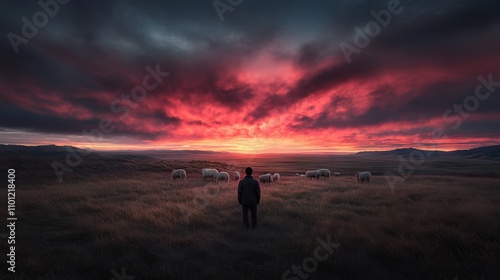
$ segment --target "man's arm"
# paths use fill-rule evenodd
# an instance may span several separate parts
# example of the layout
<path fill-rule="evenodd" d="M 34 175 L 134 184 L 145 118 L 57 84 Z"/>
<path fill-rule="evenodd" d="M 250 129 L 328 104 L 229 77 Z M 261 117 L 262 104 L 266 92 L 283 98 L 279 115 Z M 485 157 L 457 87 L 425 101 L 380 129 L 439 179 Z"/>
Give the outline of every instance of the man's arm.
<path fill-rule="evenodd" d="M 242 187 L 241 180 L 238 185 L 238 202 L 241 206 L 242 194 Z"/>
<path fill-rule="evenodd" d="M 260 184 L 257 180 L 256 183 L 257 183 L 256 186 L 255 190 L 256 192 L 257 204 L 261 203 L 260 202 L 261 195 Z"/>

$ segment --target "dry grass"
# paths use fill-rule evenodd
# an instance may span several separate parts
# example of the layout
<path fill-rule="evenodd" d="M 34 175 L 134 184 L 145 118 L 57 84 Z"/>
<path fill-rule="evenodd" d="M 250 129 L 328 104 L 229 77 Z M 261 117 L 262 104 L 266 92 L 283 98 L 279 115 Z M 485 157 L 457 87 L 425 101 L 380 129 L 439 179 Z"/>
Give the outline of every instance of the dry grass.
<path fill-rule="evenodd" d="M 371 183 L 358 184 L 353 176 L 314 181 L 296 177 L 283 177 L 279 183 L 262 185 L 262 202 L 258 209 L 259 223 L 256 232 L 243 229 L 235 182 L 216 184 L 202 181 L 195 173 L 183 182 L 167 179 L 163 168 L 127 172 L 127 176 L 98 174 L 87 179 L 69 180 L 64 184 L 17 186 L 17 215 L 19 219 L 17 231 L 18 249 L 17 276 L 6 279 L 112 279 L 111 270 L 125 267 L 127 273 L 141 279 L 281 279 L 283 272 L 313 254 L 318 236 L 324 239 L 329 235 L 341 246 L 307 279 L 455 279 L 500 279 L 500 200 L 498 179 L 436 176 L 412 176 L 392 191 L 383 177 L 374 177 Z M 5 253 L 1 259 L 5 264 Z"/>

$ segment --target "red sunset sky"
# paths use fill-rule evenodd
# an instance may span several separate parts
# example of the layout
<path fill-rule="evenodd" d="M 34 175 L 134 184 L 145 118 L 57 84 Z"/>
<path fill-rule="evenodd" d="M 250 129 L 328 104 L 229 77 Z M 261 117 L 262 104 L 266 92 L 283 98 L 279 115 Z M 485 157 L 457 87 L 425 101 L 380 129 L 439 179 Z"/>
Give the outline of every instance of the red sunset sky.
<path fill-rule="evenodd" d="M 480 91 L 483 101 L 474 96 L 481 83 L 478 77 L 500 82 L 500 17 L 498 1 L 401 1 L 401 13 L 391 15 L 391 21 L 358 53 L 352 54 L 348 63 L 341 49 L 342 42 L 355 46 L 355 27 L 364 28 L 373 18 L 370 12 L 387 9 L 387 1 L 276 1 L 246 1 L 224 13 L 222 22 L 211 1 L 108 1 L 104 4 L 98 1 L 72 2 L 60 7 L 58 13 L 27 42 L 14 47 L 7 35 L 1 43 L 0 114 L 0 143 L 31 145 L 57 144 L 102 149 L 188 149 L 254 153 L 277 152 L 353 152 L 367 150 L 386 150 L 405 147 L 451 150 L 498 144 L 500 139 L 500 87 L 489 89 L 483 85 Z M 2 31 L 4 35 L 12 32 L 22 37 L 23 17 L 29 18 L 41 8 L 34 2 L 13 4 L 2 12 Z M 142 100 L 125 101 L 134 87 L 142 85 L 149 67 L 170 73 Z M 99 141 L 81 132 L 98 129 L 102 119 L 108 119 L 115 128 Z M 442 128 L 445 135 L 432 138 L 432 132 Z M 457 105 L 464 106 L 460 114 Z"/>

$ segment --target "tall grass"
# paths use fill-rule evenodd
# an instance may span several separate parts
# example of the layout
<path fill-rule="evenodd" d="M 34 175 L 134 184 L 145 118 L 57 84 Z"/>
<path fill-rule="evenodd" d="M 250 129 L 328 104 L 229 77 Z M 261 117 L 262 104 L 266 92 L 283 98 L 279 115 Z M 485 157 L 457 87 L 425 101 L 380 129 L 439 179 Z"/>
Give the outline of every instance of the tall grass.
<path fill-rule="evenodd" d="M 58 184 L 20 186 L 17 191 L 18 241 L 18 260 L 16 277 L 10 274 L 4 279 L 112 279 L 112 268 L 120 273 L 122 267 L 137 279 L 281 279 L 283 273 L 293 265 L 300 265 L 304 258 L 312 256 L 318 237 L 325 239 L 330 234 L 333 241 L 342 245 L 307 279 L 455 279 L 500 279 L 500 200 L 499 179 L 437 176 L 412 176 L 391 192 L 383 177 L 374 177 L 372 183 L 359 183 L 351 176 L 317 180 L 284 176 L 280 182 L 262 185 L 262 198 L 258 210 L 259 223 L 256 231 L 245 230 L 241 218 L 241 209 L 237 202 L 236 182 L 222 183 L 204 182 L 192 170 L 185 181 L 172 181 L 165 170 L 144 168 L 140 171 L 129 170 L 126 176 L 114 175 L 117 171 L 104 172 L 87 180 L 81 178 Z M 5 253 L 0 260 L 5 263 Z"/>

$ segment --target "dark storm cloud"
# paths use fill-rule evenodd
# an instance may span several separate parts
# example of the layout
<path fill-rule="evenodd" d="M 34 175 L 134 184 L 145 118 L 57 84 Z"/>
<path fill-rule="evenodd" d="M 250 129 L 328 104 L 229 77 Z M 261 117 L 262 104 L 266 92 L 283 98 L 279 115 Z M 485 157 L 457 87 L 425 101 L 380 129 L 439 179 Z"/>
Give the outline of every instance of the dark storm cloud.
<path fill-rule="evenodd" d="M 82 120 L 84 121 L 49 115 L 39 114 L 20 108 L 10 106 L 0 105 L 0 127 L 9 127 L 25 129 L 29 131 L 42 132 L 59 133 L 80 134 L 83 129 L 94 126 L 98 122 L 95 120 Z"/>
<path fill-rule="evenodd" d="M 245 101 L 250 99 L 253 97 L 252 90 L 248 87 L 243 86 L 239 86 L 239 87 L 232 89 L 227 90 L 223 89 L 219 89 L 215 88 L 212 94 L 215 100 L 219 103 L 231 109 L 237 110 L 240 105 L 245 103 Z"/>
<path fill-rule="evenodd" d="M 39 113 L 32 112 L 21 108 L 10 106 L 0 105 L 0 127 L 10 127 L 20 129 L 29 132 L 40 132 L 67 135 L 70 134 L 84 136 L 83 130 L 88 131 L 99 128 L 100 119 L 94 118 L 84 120 L 80 120 L 72 118 Z M 133 127 L 131 128 L 116 122 L 112 122 L 116 129 L 111 133 L 103 136 L 123 136 L 132 135 L 140 139 L 152 140 L 157 138 L 158 136 L 166 134 L 165 132 L 159 133 L 152 131 L 142 130 L 141 127 Z M 168 116 L 162 113 L 156 112 L 153 117 L 149 116 L 151 122 L 155 121 L 159 124 L 168 124 L 179 125 L 179 120 Z"/>
<path fill-rule="evenodd" d="M 433 84 L 423 89 L 421 93 L 416 94 L 410 92 L 406 94 L 407 98 L 398 97 L 390 88 L 380 88 L 368 94 L 376 101 L 366 111 L 361 114 L 353 113 L 354 106 L 354 102 L 347 97 L 335 98 L 328 107 L 327 111 L 322 112 L 316 119 L 300 117 L 296 119 L 297 123 L 296 127 L 300 129 L 307 127 L 316 129 L 332 127 L 339 128 L 364 127 L 375 126 L 387 123 L 395 122 L 422 123 L 437 118 L 443 118 L 443 114 L 448 110 L 454 110 L 454 103 L 463 107 L 465 101 L 468 96 L 474 96 L 475 90 L 477 85 L 468 81 L 463 83 L 450 82 Z M 494 114 L 498 117 L 498 109 L 500 106 L 500 97 L 492 95 L 487 100 L 478 102 L 481 114 Z M 348 108 L 347 112 L 340 115 L 334 113 L 336 108 Z M 491 128 L 493 133 L 493 126 L 486 125 L 482 128 Z M 453 112 L 449 116 L 455 116 L 459 114 Z M 454 124 L 454 121 L 449 123 L 449 125 Z"/>
<path fill-rule="evenodd" d="M 355 54 L 351 64 L 344 61 L 329 68 L 305 76 L 287 95 L 275 100 L 273 108 L 286 107 L 312 95 L 335 87 L 355 79 L 360 81 L 383 71 L 395 71 L 409 69 L 418 65 L 434 64 L 442 66 L 469 63 L 474 66 L 474 60 L 487 60 L 498 55 L 500 40 L 491 34 L 500 31 L 500 3 L 493 1 L 460 1 L 452 2 L 443 1 L 434 9 L 431 1 L 423 1 L 419 3 L 404 3 L 405 9 L 401 15 L 393 17 L 391 24 L 380 33 L 359 55 Z M 401 108 L 401 112 L 392 112 L 385 107 L 380 108 L 375 105 L 366 114 L 366 118 L 356 118 L 350 123 L 341 126 L 380 124 L 401 114 L 416 117 L 405 113 L 414 112 L 420 118 L 433 117 L 437 112 L 450 105 L 450 98 L 440 98 L 438 103 L 429 101 L 434 93 L 432 88 L 441 85 L 429 85 L 429 91 L 409 102 L 406 108 Z M 303 66 L 322 60 L 321 55 L 336 55 L 343 57 L 341 51 L 329 52 L 324 49 L 329 45 L 324 39 L 328 34 L 320 40 L 303 44 L 297 58 L 299 65 Z M 259 119 L 269 117 L 269 101 L 254 110 L 251 116 Z M 458 80 L 449 85 L 458 90 L 451 92 L 450 87 L 442 89 L 450 96 L 460 96 L 463 81 Z M 342 125 L 327 119 L 325 112 L 312 126 L 321 126 Z M 473 70 L 475 75 L 490 73 L 498 68 L 485 65 L 475 65 L 483 68 Z M 370 8 L 366 6 L 352 17 L 362 18 L 362 13 L 369 15 Z M 350 27 L 358 26 L 363 28 L 368 21 L 374 19 L 370 17 Z M 399 100 L 394 100 L 394 108 L 398 109 Z M 372 9 L 377 11 L 385 8 L 382 4 L 376 8 Z M 475 88 L 470 88 L 468 92 L 473 92 Z M 411 108 L 420 108 L 416 112 Z M 389 98 L 396 98 L 389 93 Z M 349 43 L 352 38 L 346 38 Z M 475 76 L 469 78 L 474 81 Z M 427 14 L 421 11 L 428 10 Z M 388 105 L 382 102 L 381 106 Z"/>
<path fill-rule="evenodd" d="M 361 83 L 383 72 L 396 72 L 420 66 L 439 64 L 442 68 L 469 65 L 477 67 L 463 71 L 471 74 L 469 82 L 464 82 L 462 77 L 446 81 L 430 82 L 419 92 L 410 91 L 406 94 L 396 94 L 392 88 L 383 86 L 368 92 L 367 98 L 377 100 L 364 113 L 355 114 L 350 111 L 340 119 L 327 110 L 315 117 L 296 116 L 300 127 L 323 128 L 333 127 L 342 128 L 376 125 L 396 121 L 416 121 L 434 118 L 465 96 L 473 92 L 477 75 L 491 73 L 496 66 L 483 64 L 490 57 L 498 57 L 500 22 L 500 3 L 496 1 L 400 1 L 405 8 L 401 14 L 393 16 L 391 23 L 358 54 L 354 54 L 352 63 L 347 63 L 338 47 L 342 41 L 352 43 L 355 26 L 363 27 L 372 18 L 369 11 L 385 9 L 388 1 L 244 1 L 231 12 L 226 12 L 221 23 L 211 1 L 93 1 L 70 1 L 26 44 L 21 44 L 19 54 L 15 54 L 6 35 L 0 44 L 0 85 L 4 89 L 0 96 L 17 107 L 11 114 L 17 120 L 1 123 L 1 127 L 34 129 L 43 132 L 78 133 L 87 126 L 95 126 L 95 120 L 81 120 L 38 115 L 20 103 L 16 95 L 21 95 L 28 100 L 33 99 L 36 90 L 55 95 L 68 104 L 82 107 L 100 116 L 110 114 L 110 101 L 131 90 L 145 74 L 145 66 L 159 64 L 175 78 L 159 93 L 148 96 L 148 102 L 170 105 L 169 98 L 176 98 L 197 108 L 208 103 L 235 111 L 239 105 L 259 98 L 253 88 L 234 79 L 236 68 L 243 59 L 255 57 L 261 51 L 282 42 L 282 49 L 272 52 L 278 59 L 289 60 L 304 73 L 284 94 L 266 93 L 260 102 L 241 120 L 257 123 L 306 99 L 349 83 Z M 14 33 L 21 34 L 21 16 L 31 17 L 40 8 L 36 1 L 14 1 L 0 12 L 2 34 Z M 145 107 L 135 113 L 138 118 L 150 119 L 152 123 L 179 125 L 185 120 L 162 112 L 148 111 Z M 336 96 L 327 108 L 353 107 L 356 103 L 350 98 Z M 480 108 L 483 113 L 491 113 L 500 101 L 493 97 Z M 333 64 L 317 70 L 316 65 L 330 58 L 339 58 Z M 156 134 L 153 130 L 128 129 L 130 134 Z"/>
<path fill-rule="evenodd" d="M 273 94 L 269 94 L 263 101 L 258 104 L 254 110 L 246 117 L 245 121 L 252 123 L 254 123 L 271 115 L 281 108 L 287 105 L 285 104 L 290 104 L 288 99 L 284 96 Z"/>
<path fill-rule="evenodd" d="M 500 4 L 489 1 L 472 2 L 467 5 L 455 7 L 440 13 L 434 13 L 424 14 L 410 21 L 406 19 L 400 23 L 396 22 L 392 23 L 377 36 L 366 49 L 366 54 L 391 57 L 398 60 L 393 64 L 409 64 L 430 61 L 453 64 L 462 61 L 466 61 L 496 54 L 500 44 L 500 40 L 491 35 L 500 30 Z M 362 52 L 360 59 L 365 57 Z"/>
<path fill-rule="evenodd" d="M 181 122 L 182 121 L 178 118 L 171 116 L 167 114 L 163 111 L 157 111 L 153 112 L 148 112 L 139 114 L 139 118 L 148 120 L 148 121 L 150 125 L 152 121 L 155 125 L 173 125 L 178 126 Z"/>

